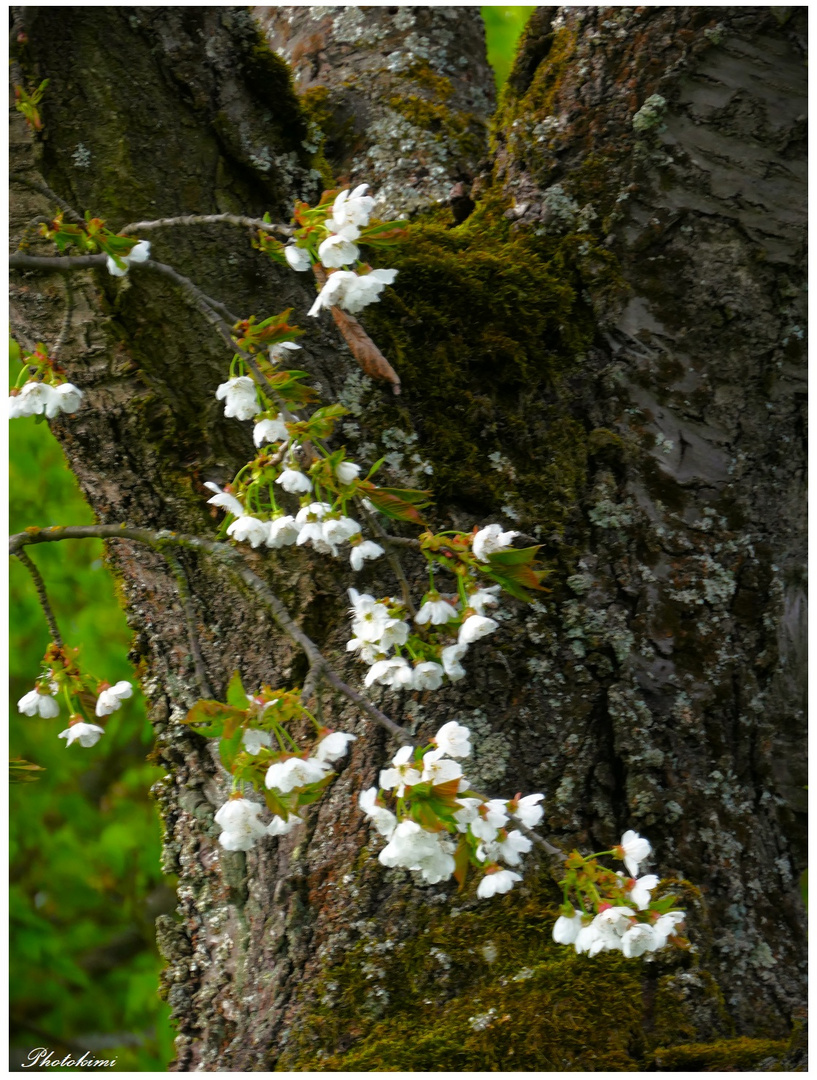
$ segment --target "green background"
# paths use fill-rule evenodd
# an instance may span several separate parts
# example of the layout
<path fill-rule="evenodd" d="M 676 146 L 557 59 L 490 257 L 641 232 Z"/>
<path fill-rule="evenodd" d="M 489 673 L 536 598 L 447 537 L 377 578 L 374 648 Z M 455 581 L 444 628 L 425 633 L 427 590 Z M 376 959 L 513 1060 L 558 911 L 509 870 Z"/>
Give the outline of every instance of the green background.
<path fill-rule="evenodd" d="M 173 883 L 159 872 L 160 828 L 148 789 L 163 773 L 145 761 L 152 738 L 139 693 L 109 718 L 105 735 L 95 747 L 67 746 L 56 736 L 68 725 L 64 708 L 56 720 L 20 716 L 15 703 L 33 687 L 49 637 L 31 580 L 22 565 L 13 559 L 9 574 L 10 636 L 10 758 L 21 757 L 45 768 L 34 782 L 10 786 L 10 1011 L 12 1068 L 19 1067 L 20 1052 L 44 1045 L 57 1057 L 89 1051 L 97 1058 L 116 1059 L 115 1070 L 160 1071 L 174 1055 L 168 1008 L 158 999 L 157 986 L 162 963 L 155 949 L 153 921 L 158 913 L 173 910 Z M 82 670 L 111 683 L 134 676 L 127 659 L 130 634 L 98 540 L 30 547 L 31 556 L 43 575 L 65 644 L 80 645 Z M 92 524 L 93 517 L 46 424 L 33 419 L 15 419 L 10 428 L 10 531 L 61 524 Z M 534 7 L 484 7 L 489 57 L 501 88 L 508 76 L 517 39 Z M 12 382 L 20 370 L 13 363 Z"/>

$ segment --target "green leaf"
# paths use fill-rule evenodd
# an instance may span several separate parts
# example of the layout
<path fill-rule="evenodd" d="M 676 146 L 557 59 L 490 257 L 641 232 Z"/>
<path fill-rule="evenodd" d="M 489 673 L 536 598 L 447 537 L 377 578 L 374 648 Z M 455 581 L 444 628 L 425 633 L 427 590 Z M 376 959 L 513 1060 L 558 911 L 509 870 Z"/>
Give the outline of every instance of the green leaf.
<path fill-rule="evenodd" d="M 219 749 L 221 760 L 227 770 L 231 771 L 234 761 L 241 750 L 243 737 L 243 729 L 238 726 L 232 735 L 226 735 L 220 740 Z"/>
<path fill-rule="evenodd" d="M 405 489 L 384 488 L 366 483 L 359 488 L 361 494 L 365 494 L 376 508 L 390 518 L 397 520 L 412 521 L 418 524 L 425 524 L 424 520 L 417 508 L 430 505 L 429 493 L 424 491 Z"/>
<path fill-rule="evenodd" d="M 200 700 L 189 711 L 183 722 L 192 725 L 194 731 L 206 738 L 219 737 L 227 730 L 228 738 L 245 719 L 245 712 L 217 701 L 207 700 Z"/>
<path fill-rule="evenodd" d="M 249 699 L 243 687 L 239 671 L 235 670 L 232 675 L 228 684 L 227 691 L 227 703 L 237 709 L 246 710 L 250 704 Z"/>
<path fill-rule="evenodd" d="M 488 560 L 489 566 L 507 567 L 528 564 L 534 561 L 542 545 L 519 549 L 511 549 L 499 552 L 495 552 L 489 555 Z"/>

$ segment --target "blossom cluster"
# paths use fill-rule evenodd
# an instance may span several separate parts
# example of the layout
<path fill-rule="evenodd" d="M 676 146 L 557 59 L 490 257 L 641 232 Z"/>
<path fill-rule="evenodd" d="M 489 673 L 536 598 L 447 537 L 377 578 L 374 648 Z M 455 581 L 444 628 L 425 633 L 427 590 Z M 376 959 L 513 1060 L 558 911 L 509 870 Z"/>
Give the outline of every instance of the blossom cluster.
<path fill-rule="evenodd" d="M 395 269 L 374 269 L 361 262 L 359 243 L 380 244 L 392 242 L 399 233 L 399 223 L 390 223 L 367 230 L 375 202 L 374 198 L 365 194 L 369 186 L 364 183 L 351 190 L 341 190 L 331 202 L 332 193 L 327 193 L 317 207 L 312 209 L 301 203 L 296 210 L 296 222 L 302 226 L 283 250 L 283 255 L 290 267 L 299 272 L 308 271 L 315 266 L 328 273 L 324 284 L 308 314 L 314 317 L 336 305 L 355 315 L 379 298 L 385 287 L 394 283 L 397 273 Z M 266 251 L 273 251 L 275 242 L 267 238 L 261 245 Z M 355 264 L 356 270 L 342 269 Z"/>
<path fill-rule="evenodd" d="M 459 761 L 471 755 L 470 730 L 453 720 L 442 726 L 428 746 L 416 749 L 409 745 L 400 748 L 389 766 L 380 772 L 379 789 L 372 787 L 360 793 L 359 805 L 378 833 L 388 841 L 377 857 L 382 865 L 418 871 L 427 883 L 434 884 L 455 877 L 462 886 L 470 865 L 483 874 L 476 891 L 481 899 L 508 892 L 523 875 L 507 867 L 521 867 L 522 857 L 530 851 L 533 843 L 515 824 L 530 828 L 537 826 L 543 817 L 541 793 L 507 800 L 487 799 L 471 790 Z"/>
<path fill-rule="evenodd" d="M 34 352 L 22 352 L 20 359 L 23 366 L 16 386 L 9 391 L 9 419 L 42 415 L 50 419 L 61 413 L 74 413 L 80 406 L 84 392 L 64 379 L 49 356 L 44 345 L 38 344 Z M 25 375 L 26 381 L 19 385 Z"/>
<path fill-rule="evenodd" d="M 17 703 L 18 710 L 22 715 L 52 719 L 60 715 L 60 703 L 57 696 L 62 694 L 69 711 L 69 726 L 57 737 L 66 739 L 66 747 L 77 741 L 83 747 L 94 746 L 104 733 L 104 728 L 97 724 L 89 723 L 83 707 L 90 697 L 95 702 L 94 711 L 97 718 L 105 717 L 119 709 L 124 701 L 132 696 L 132 686 L 127 680 L 121 680 L 112 686 L 105 681 L 95 683 L 81 672 L 76 662 L 76 649 L 72 654 L 66 649 L 51 642 L 44 657 L 43 672 L 36 682 L 34 689 L 25 694 Z"/>
<path fill-rule="evenodd" d="M 366 686 L 377 684 L 395 689 L 436 690 L 446 681 L 456 682 L 467 674 L 461 663 L 471 644 L 495 631 L 500 624 L 485 614 L 485 607 L 498 605 L 499 585 L 468 592 L 464 601 L 454 596 L 444 597 L 436 592 L 428 594 L 413 619 L 414 629 L 404 616 L 406 612 L 403 602 L 390 597 L 379 600 L 349 588 L 353 635 L 347 644 L 347 651 L 354 651 L 370 667 L 364 681 Z"/>
<path fill-rule="evenodd" d="M 678 933 L 685 919 L 685 912 L 672 909 L 675 898 L 670 895 L 656 898 L 652 895 L 660 883 L 657 875 L 649 874 L 638 877 L 640 865 L 651 853 L 651 843 L 632 830 L 627 830 L 618 845 L 601 855 L 611 855 L 624 861 L 629 877 L 620 872 L 611 873 L 597 863 L 598 855 L 585 858 L 575 852 L 566 860 L 567 874 L 562 884 L 566 900 L 553 929 L 553 938 L 557 943 L 574 946 L 576 952 L 593 956 L 604 951 L 618 951 L 631 958 L 661 949 L 669 943 L 684 944 Z M 578 899 L 580 908 L 574 907 L 570 895 Z"/>
<path fill-rule="evenodd" d="M 302 704 L 298 691 L 272 691 L 267 686 L 252 698 L 247 697 L 236 672 L 227 694 L 237 705 L 225 705 L 212 701 L 198 702 L 185 719 L 202 734 L 221 737 L 221 757 L 233 775 L 237 790 L 214 817 L 222 829 L 220 844 L 228 850 L 250 850 L 262 836 L 284 836 L 303 821 L 298 809 L 316 800 L 334 775 L 333 766 L 345 756 L 356 735 L 324 728 Z M 245 798 L 239 789 L 242 783 L 248 783 L 264 794 L 266 807 L 274 814 L 270 823 L 260 821 L 264 807 Z M 314 726 L 318 739 L 310 749 L 303 750 L 293 733 L 293 727 L 305 721 Z"/>

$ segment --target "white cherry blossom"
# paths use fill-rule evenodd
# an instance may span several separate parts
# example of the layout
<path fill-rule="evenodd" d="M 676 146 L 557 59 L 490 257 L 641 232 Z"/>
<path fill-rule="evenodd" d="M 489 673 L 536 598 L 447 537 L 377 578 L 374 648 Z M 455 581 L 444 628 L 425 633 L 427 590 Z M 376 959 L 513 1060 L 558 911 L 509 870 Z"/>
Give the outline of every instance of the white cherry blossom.
<path fill-rule="evenodd" d="M 274 788 L 282 793 L 320 781 L 330 770 L 329 764 L 310 758 L 290 757 L 273 763 L 266 772 L 265 783 L 268 788 Z"/>
<path fill-rule="evenodd" d="M 361 468 L 357 463 L 343 460 L 335 468 L 335 474 L 341 485 L 346 486 L 350 485 L 358 478 Z"/>
<path fill-rule="evenodd" d="M 290 267 L 294 270 L 300 272 L 306 271 L 310 269 L 312 264 L 311 258 L 309 253 L 306 249 L 296 246 L 294 242 L 290 240 L 284 249 L 284 255 Z"/>
<path fill-rule="evenodd" d="M 120 708 L 123 701 L 131 697 L 133 692 L 131 684 L 125 680 L 120 680 L 115 684 L 102 690 L 99 694 L 95 711 L 98 717 L 108 715 Z"/>
<path fill-rule="evenodd" d="M 312 491 L 312 480 L 298 469 L 288 468 L 283 470 L 277 478 L 275 482 L 280 484 L 286 491 L 292 494 L 300 494 Z"/>
<path fill-rule="evenodd" d="M 435 625 L 442 625 L 457 618 L 458 614 L 455 608 L 447 601 L 437 596 L 437 599 L 428 599 L 421 607 L 415 617 L 415 622 L 420 625 L 428 623 Z"/>
<path fill-rule="evenodd" d="M 90 747 L 96 744 L 104 733 L 104 728 L 97 725 L 83 722 L 77 722 L 70 725 L 69 728 L 59 734 L 58 737 L 66 739 L 66 747 L 71 745 L 73 742 L 77 742 L 84 747 Z"/>
<path fill-rule="evenodd" d="M 489 555 L 509 548 L 513 539 L 520 534 L 516 531 L 503 532 L 500 524 L 491 524 L 478 531 L 474 536 L 472 546 L 474 556 L 481 562 L 487 562 Z"/>
<path fill-rule="evenodd" d="M 651 850 L 651 845 L 646 839 L 641 837 L 633 830 L 628 830 L 623 835 L 620 843 L 615 849 L 617 856 L 623 860 L 628 871 L 632 877 L 637 878 L 640 863 L 649 857 Z"/>
<path fill-rule="evenodd" d="M 291 515 L 283 515 L 275 518 L 268 523 L 268 534 L 265 545 L 270 548 L 281 548 L 296 543 L 300 531 L 300 527 Z"/>
<path fill-rule="evenodd" d="M 458 645 L 468 645 L 495 631 L 499 625 L 496 621 L 491 618 L 474 614 L 465 619 L 460 628 L 458 636 Z"/>
<path fill-rule="evenodd" d="M 18 702 L 18 709 L 21 714 L 29 716 L 37 715 L 43 718 L 50 719 L 56 717 L 60 711 L 59 702 L 53 697 L 34 689 L 23 696 Z"/>
<path fill-rule="evenodd" d="M 150 242 L 144 241 L 139 241 L 130 251 L 127 255 L 119 255 L 118 258 L 125 263 L 124 268 L 118 266 L 112 257 L 108 256 L 106 262 L 107 269 L 112 276 L 122 277 L 126 275 L 132 263 L 137 264 L 147 261 L 150 255 Z"/>
<path fill-rule="evenodd" d="M 377 790 L 374 786 L 360 793 L 359 800 L 359 805 L 364 814 L 372 820 L 375 828 L 385 839 L 390 839 L 397 825 L 397 818 L 389 809 L 377 803 Z"/>
<path fill-rule="evenodd" d="M 441 658 L 444 670 L 450 681 L 457 681 L 465 677 L 466 673 L 465 668 L 458 662 L 464 657 L 467 652 L 467 645 L 458 643 L 442 649 L 441 654 Z"/>
<path fill-rule="evenodd" d="M 249 542 L 252 548 L 256 548 L 267 541 L 268 535 L 269 523 L 261 520 L 251 515 L 242 514 L 228 526 L 226 534 L 238 542 Z"/>
<path fill-rule="evenodd" d="M 349 743 L 358 739 L 355 735 L 337 731 L 329 734 L 319 742 L 314 752 L 314 759 L 323 763 L 335 763 L 345 756 Z"/>
<path fill-rule="evenodd" d="M 283 415 L 279 414 L 275 419 L 265 418 L 256 423 L 253 432 L 253 440 L 256 447 L 273 443 L 288 442 L 289 436 Z"/>
<path fill-rule="evenodd" d="M 262 748 L 270 748 L 272 745 L 272 738 L 271 733 L 257 729 L 248 729 L 244 731 L 242 738 L 242 744 L 247 753 L 252 755 L 256 755 L 260 752 Z"/>
<path fill-rule="evenodd" d="M 332 215 L 327 221 L 327 226 L 334 232 L 339 232 L 348 226 L 363 227 L 369 224 L 369 219 L 375 203 L 375 198 L 364 194 L 368 189 L 369 185 L 365 183 L 354 188 L 351 192 L 347 189 L 340 192 L 334 201 Z"/>
<path fill-rule="evenodd" d="M 216 400 L 224 400 L 225 404 L 224 415 L 228 418 L 235 418 L 241 420 L 249 420 L 259 411 L 255 382 L 249 376 L 239 376 L 230 379 L 226 382 L 219 385 L 216 391 Z"/>
<path fill-rule="evenodd" d="M 464 758 L 470 756 L 471 752 L 470 735 L 470 730 L 455 721 L 449 721 L 438 730 L 433 740 L 440 751 L 453 758 Z"/>
<path fill-rule="evenodd" d="M 370 540 L 366 540 L 358 544 L 351 549 L 350 556 L 350 563 L 354 571 L 361 571 L 364 561 L 376 559 L 385 554 L 384 548 L 375 542 Z"/>
<path fill-rule="evenodd" d="M 327 237 L 320 245 L 318 249 L 318 257 L 325 268 L 336 268 L 356 262 L 360 254 L 359 249 L 353 241 L 345 238 L 342 234 L 334 234 Z"/>
<path fill-rule="evenodd" d="M 247 851 L 253 848 L 256 841 L 267 834 L 267 829 L 258 819 L 263 809 L 263 805 L 242 798 L 228 800 L 214 815 L 214 820 L 223 830 L 219 837 L 219 842 L 226 850 Z"/>
<path fill-rule="evenodd" d="M 482 898 L 489 898 L 497 894 L 502 894 L 511 890 L 516 882 L 522 880 L 522 876 L 514 871 L 499 869 L 492 873 L 487 873 L 482 879 L 477 889 L 477 897 Z"/>

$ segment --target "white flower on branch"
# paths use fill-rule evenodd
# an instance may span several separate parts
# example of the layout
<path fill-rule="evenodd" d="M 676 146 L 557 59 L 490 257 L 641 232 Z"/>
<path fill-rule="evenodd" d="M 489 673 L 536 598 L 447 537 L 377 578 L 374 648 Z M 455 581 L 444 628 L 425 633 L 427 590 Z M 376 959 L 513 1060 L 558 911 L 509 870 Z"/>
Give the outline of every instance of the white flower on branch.
<path fill-rule="evenodd" d="M 522 880 L 521 875 L 513 871 L 498 868 L 491 872 L 486 872 L 477 889 L 477 897 L 482 898 L 487 898 L 510 891 L 515 883 Z"/>
<path fill-rule="evenodd" d="M 505 550 L 510 546 L 511 542 L 519 533 L 515 531 L 503 532 L 501 526 L 497 524 L 491 524 L 478 531 L 474 536 L 472 546 L 474 556 L 481 562 L 487 562 L 490 554 Z"/>
<path fill-rule="evenodd" d="M 231 537 L 238 542 L 249 542 L 252 548 L 256 548 L 267 541 L 269 533 L 269 523 L 250 515 L 241 514 L 227 529 L 227 535 Z"/>
<path fill-rule="evenodd" d="M 337 762 L 346 755 L 349 743 L 358 739 L 355 735 L 336 731 L 329 734 L 318 743 L 314 755 L 318 762 L 331 764 Z"/>
<path fill-rule="evenodd" d="M 282 793 L 286 793 L 296 788 L 305 786 L 322 780 L 330 770 L 329 764 L 311 758 L 289 757 L 272 764 L 267 771 L 265 781 L 267 788 L 273 788 Z"/>
<path fill-rule="evenodd" d="M 126 275 L 131 263 L 137 264 L 147 261 L 150 256 L 150 242 L 146 241 L 140 241 L 133 247 L 127 255 L 118 255 L 119 259 L 126 265 L 123 268 L 118 266 L 112 257 L 108 256 L 106 263 L 109 273 L 114 276 L 120 277 Z"/>
<path fill-rule="evenodd" d="M 454 760 L 444 757 L 444 752 L 439 749 L 425 754 L 422 761 L 423 766 L 422 781 L 436 786 L 460 779 L 463 775 L 460 765 Z"/>
<path fill-rule="evenodd" d="M 132 696 L 133 692 L 131 684 L 125 680 L 120 680 L 115 685 L 103 688 L 99 694 L 95 712 L 98 717 L 108 715 L 119 709 L 124 701 Z"/>
<path fill-rule="evenodd" d="M 335 473 L 338 480 L 341 485 L 346 486 L 350 485 L 358 478 L 361 468 L 358 464 L 348 461 L 341 461 L 335 468 Z"/>
<path fill-rule="evenodd" d="M 327 226 L 334 232 L 339 233 L 350 226 L 359 227 L 366 227 L 369 223 L 369 219 L 375 203 L 375 198 L 364 194 L 370 186 L 365 183 L 357 186 L 352 192 L 347 189 L 340 192 L 335 200 L 331 217 L 327 221 Z"/>
<path fill-rule="evenodd" d="M 627 830 L 622 837 L 620 844 L 615 847 L 614 851 L 617 857 L 623 860 L 628 871 L 632 877 L 637 878 L 640 862 L 648 858 L 651 852 L 651 846 L 648 840 L 639 836 L 634 830 Z"/>
<path fill-rule="evenodd" d="M 364 814 L 372 821 L 376 830 L 387 839 L 391 838 L 397 825 L 397 818 L 391 811 L 377 802 L 377 789 L 373 787 L 359 793 L 359 805 Z"/>
<path fill-rule="evenodd" d="M 379 777 L 379 787 L 385 790 L 396 789 L 396 795 L 399 799 L 403 796 L 406 786 L 412 786 L 421 782 L 421 772 L 414 767 L 413 758 L 414 749 L 410 746 L 405 746 L 400 748 L 392 760 L 392 767 L 381 770 Z"/>
<path fill-rule="evenodd" d="M 39 689 L 34 689 L 18 700 L 18 709 L 21 714 L 29 716 L 37 715 L 43 718 L 50 719 L 59 715 L 60 709 L 58 701 L 50 695 L 40 692 Z"/>
<path fill-rule="evenodd" d="M 300 494 L 312 491 L 312 480 L 298 469 L 288 468 L 283 470 L 276 480 L 286 491 L 292 494 Z"/>
<path fill-rule="evenodd" d="M 471 752 L 470 735 L 470 730 L 455 721 L 450 721 L 443 725 L 437 732 L 433 740 L 440 751 L 453 758 L 464 758 L 470 756 Z"/>
<path fill-rule="evenodd" d="M 414 620 L 419 625 L 430 623 L 434 625 L 442 625 L 459 617 L 456 609 L 444 599 L 438 597 L 434 599 L 429 599 L 422 605 Z"/>
<path fill-rule="evenodd" d="M 242 504 L 236 497 L 220 488 L 217 484 L 208 481 L 204 483 L 204 487 L 214 493 L 213 497 L 207 500 L 208 505 L 212 505 L 223 509 L 234 516 L 239 517 L 244 514 L 244 509 Z"/>
<path fill-rule="evenodd" d="M 273 443 L 286 443 L 289 439 L 289 433 L 286 427 L 286 421 L 280 413 L 275 419 L 266 418 L 256 422 L 253 432 L 253 440 L 256 447 Z"/>
<path fill-rule="evenodd" d="M 262 748 L 268 748 L 272 746 L 272 735 L 268 732 L 256 729 L 248 729 L 244 731 L 242 738 L 242 743 L 246 752 L 252 755 L 256 755 L 260 752 Z"/>
<path fill-rule="evenodd" d="M 300 531 L 300 527 L 292 516 L 284 515 L 275 518 L 268 523 L 268 534 L 265 545 L 270 548 L 281 548 L 296 543 Z"/>
<path fill-rule="evenodd" d="M 464 657 L 467 652 L 467 645 L 458 643 L 442 649 L 441 654 L 441 659 L 445 673 L 451 682 L 455 682 L 465 677 L 466 671 L 459 661 Z"/>
<path fill-rule="evenodd" d="M 458 643 L 461 645 L 468 645 L 493 632 L 497 629 L 499 624 L 494 620 L 487 617 L 474 614 L 467 618 L 461 625 L 458 637 Z"/>
<path fill-rule="evenodd" d="M 414 689 L 421 690 L 436 690 L 442 685 L 444 673 L 443 665 L 430 661 L 425 661 L 415 665 L 412 684 Z"/>
<path fill-rule="evenodd" d="M 25 384 L 19 394 L 12 394 L 9 398 L 9 419 L 45 414 L 49 418 L 53 418 L 61 412 L 74 413 L 79 408 L 84 395 L 82 391 L 71 383 L 63 383 L 56 387 L 46 383 L 33 381 Z"/>
<path fill-rule="evenodd" d="M 364 561 L 369 560 L 373 560 L 385 554 L 385 549 L 375 542 L 367 539 L 351 549 L 350 558 L 352 569 L 359 572 L 362 568 Z"/>
<path fill-rule="evenodd" d="M 310 254 L 306 249 L 296 246 L 294 241 L 290 241 L 284 248 L 284 254 L 290 267 L 294 270 L 300 272 L 306 271 L 310 269 L 312 264 Z"/>
<path fill-rule="evenodd" d="M 215 395 L 218 400 L 225 400 L 224 416 L 228 418 L 235 418 L 241 420 L 248 420 L 253 418 L 259 410 L 255 383 L 249 376 L 239 376 L 230 379 L 226 382 L 219 385 Z"/>
<path fill-rule="evenodd" d="M 66 739 L 66 747 L 70 746 L 73 742 L 77 742 L 84 747 L 90 747 L 96 744 L 104 733 L 104 729 L 97 725 L 79 721 L 74 723 L 70 724 L 69 728 L 59 734 L 58 737 Z"/>
<path fill-rule="evenodd" d="M 318 257 L 325 268 L 336 268 L 354 263 L 359 257 L 359 249 L 355 243 L 340 234 L 334 234 L 326 238 L 320 245 L 318 249 Z"/>
<path fill-rule="evenodd" d="M 309 316 L 318 316 L 322 309 L 338 306 L 353 314 L 357 313 L 370 304 L 379 301 L 380 294 L 386 286 L 392 284 L 397 274 L 396 269 L 376 269 L 365 275 L 358 275 L 351 271 L 337 270 L 330 275 L 308 313 Z"/>
<path fill-rule="evenodd" d="M 219 837 L 219 842 L 226 850 L 239 851 L 248 851 L 254 847 L 256 841 L 267 834 L 267 827 L 258 820 L 264 806 L 242 798 L 228 800 L 214 815 L 214 820 L 223 830 Z"/>
<path fill-rule="evenodd" d="M 538 793 L 522 797 L 511 804 L 513 816 L 528 828 L 534 828 L 541 822 L 544 812 L 542 806 L 536 805 L 544 799 L 544 795 Z"/>

